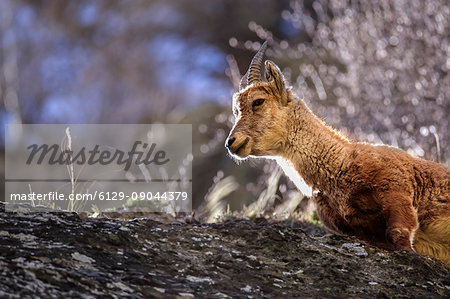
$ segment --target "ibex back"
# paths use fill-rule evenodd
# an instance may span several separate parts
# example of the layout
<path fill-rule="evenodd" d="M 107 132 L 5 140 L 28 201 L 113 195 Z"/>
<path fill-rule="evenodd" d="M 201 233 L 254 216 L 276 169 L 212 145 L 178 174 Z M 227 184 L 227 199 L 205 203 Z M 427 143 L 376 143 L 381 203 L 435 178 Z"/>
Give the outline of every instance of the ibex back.
<path fill-rule="evenodd" d="M 297 186 L 301 186 L 300 177 L 314 190 L 313 198 L 316 203 L 319 217 L 324 225 L 335 232 L 355 236 L 373 245 L 389 249 L 415 251 L 419 253 L 434 256 L 450 266 L 450 170 L 440 164 L 414 157 L 399 149 L 388 146 L 376 146 L 365 143 L 351 142 L 343 136 L 326 125 L 312 113 L 302 100 L 296 99 L 288 86 L 279 68 L 272 61 L 265 61 L 265 81 L 261 77 L 261 69 L 264 52 L 267 46 L 265 42 L 253 59 L 246 75 L 242 78 L 240 90 L 233 96 L 233 110 L 236 122 L 226 142 L 226 146 L 231 154 L 238 159 L 253 157 L 275 158 Z"/>

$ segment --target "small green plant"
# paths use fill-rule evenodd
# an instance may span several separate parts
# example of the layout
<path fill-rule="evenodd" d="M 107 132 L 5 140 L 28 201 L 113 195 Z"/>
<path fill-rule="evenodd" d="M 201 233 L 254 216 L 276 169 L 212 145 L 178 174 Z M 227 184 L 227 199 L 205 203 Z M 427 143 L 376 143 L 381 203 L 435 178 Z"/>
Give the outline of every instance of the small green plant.
<path fill-rule="evenodd" d="M 314 211 L 306 218 L 306 222 L 310 223 L 311 224 L 319 226 L 323 226 L 322 223 L 321 223 L 316 211 Z"/>

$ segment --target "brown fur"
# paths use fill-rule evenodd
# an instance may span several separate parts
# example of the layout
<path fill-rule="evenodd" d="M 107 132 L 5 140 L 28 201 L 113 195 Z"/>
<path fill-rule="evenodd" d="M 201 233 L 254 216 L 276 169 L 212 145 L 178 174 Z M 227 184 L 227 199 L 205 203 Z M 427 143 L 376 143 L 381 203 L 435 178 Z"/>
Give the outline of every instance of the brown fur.
<path fill-rule="evenodd" d="M 249 157 L 281 157 L 290 162 L 296 171 L 315 192 L 314 199 L 317 205 L 319 216 L 324 225 L 336 232 L 355 236 L 374 245 L 389 249 L 415 251 L 422 254 L 432 255 L 450 266 L 450 170 L 440 164 L 414 157 L 399 149 L 388 146 L 376 146 L 364 143 L 351 142 L 318 119 L 301 100 L 296 100 L 284 82 L 284 78 L 276 65 L 271 62 L 266 62 L 266 71 L 269 82 L 259 82 L 235 94 L 233 98 L 233 110 L 237 120 L 229 136 L 235 140 L 227 145 L 231 154 L 240 160 Z M 257 99 L 264 99 L 263 104 L 253 107 L 252 103 Z"/>

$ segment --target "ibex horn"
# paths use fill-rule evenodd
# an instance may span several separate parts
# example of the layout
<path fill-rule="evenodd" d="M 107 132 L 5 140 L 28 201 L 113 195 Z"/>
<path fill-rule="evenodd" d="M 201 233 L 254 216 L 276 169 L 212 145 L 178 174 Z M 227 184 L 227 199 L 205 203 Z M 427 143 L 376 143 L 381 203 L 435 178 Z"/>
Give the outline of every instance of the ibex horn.
<path fill-rule="evenodd" d="M 243 77 L 240 82 L 240 90 L 241 90 L 247 86 L 257 82 L 261 82 L 261 68 L 265 51 L 267 47 L 267 41 L 265 41 L 253 58 L 247 72 Z"/>
<path fill-rule="evenodd" d="M 241 78 L 239 87 L 239 91 L 244 90 L 247 85 L 248 71 L 247 71 L 242 78 Z"/>

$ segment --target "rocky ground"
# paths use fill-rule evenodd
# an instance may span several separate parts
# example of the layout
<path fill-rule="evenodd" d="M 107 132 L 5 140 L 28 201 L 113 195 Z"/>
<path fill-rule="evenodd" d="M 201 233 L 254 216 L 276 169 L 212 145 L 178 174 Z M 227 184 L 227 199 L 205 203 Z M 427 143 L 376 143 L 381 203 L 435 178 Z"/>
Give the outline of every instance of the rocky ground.
<path fill-rule="evenodd" d="M 0 298 L 60 298 L 121 297 L 136 298 L 230 298 L 293 298 L 450 298 L 450 270 L 433 259 L 408 253 L 386 251 L 366 245 L 352 238 L 326 234 L 318 227 L 303 223 L 270 223 L 263 219 L 249 220 L 236 220 L 211 224 L 193 224 L 157 216 L 129 220 L 105 218 L 82 218 L 74 213 L 49 213 L 44 211 L 37 213 L 16 212 L 12 213 L 0 212 Z"/>

